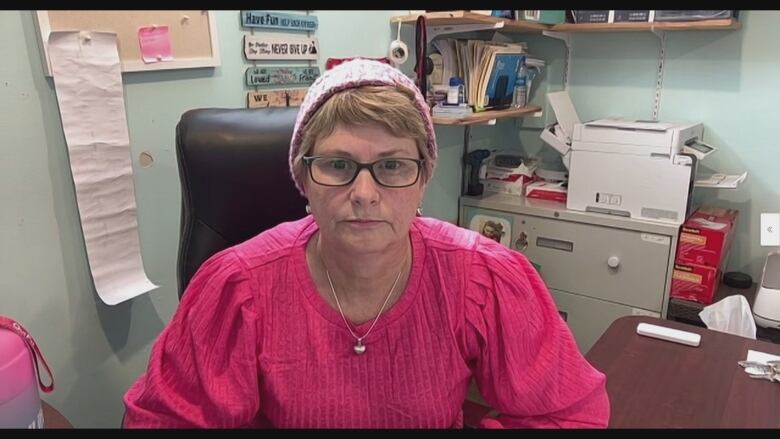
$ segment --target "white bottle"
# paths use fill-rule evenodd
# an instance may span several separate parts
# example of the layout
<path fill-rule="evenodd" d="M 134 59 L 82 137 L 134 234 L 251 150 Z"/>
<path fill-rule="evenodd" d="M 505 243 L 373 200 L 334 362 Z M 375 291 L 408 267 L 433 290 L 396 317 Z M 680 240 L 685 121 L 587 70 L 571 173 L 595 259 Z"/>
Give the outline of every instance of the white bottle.
<path fill-rule="evenodd" d="M 462 78 L 457 77 L 450 78 L 449 86 L 447 92 L 447 97 L 446 101 L 448 105 L 457 105 L 461 104 L 465 102 L 464 95 L 465 89 Z"/>
<path fill-rule="evenodd" d="M 513 107 L 524 107 L 527 105 L 528 91 L 528 75 L 524 60 L 521 63 L 520 69 L 518 71 L 518 75 L 516 79 L 515 84 L 513 95 Z"/>

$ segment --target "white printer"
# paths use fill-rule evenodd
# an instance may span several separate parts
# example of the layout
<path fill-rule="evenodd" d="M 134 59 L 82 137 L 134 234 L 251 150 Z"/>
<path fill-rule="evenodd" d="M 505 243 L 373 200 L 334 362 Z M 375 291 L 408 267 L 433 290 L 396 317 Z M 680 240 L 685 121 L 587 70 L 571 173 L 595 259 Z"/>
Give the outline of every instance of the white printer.
<path fill-rule="evenodd" d="M 769 253 L 767 257 L 758 291 L 756 294 L 752 312 L 757 325 L 767 328 L 780 328 L 780 252 Z"/>
<path fill-rule="evenodd" d="M 675 224 L 683 223 L 690 209 L 698 162 L 713 152 L 715 148 L 702 142 L 703 127 L 701 123 L 681 124 L 646 121 L 632 121 L 616 119 L 602 119 L 581 124 L 567 92 L 548 93 L 548 99 L 556 115 L 557 123 L 543 130 L 541 138 L 563 155 L 563 161 L 569 172 L 567 209 L 597 212 Z M 743 181 L 747 174 L 743 174 L 737 183 Z"/>

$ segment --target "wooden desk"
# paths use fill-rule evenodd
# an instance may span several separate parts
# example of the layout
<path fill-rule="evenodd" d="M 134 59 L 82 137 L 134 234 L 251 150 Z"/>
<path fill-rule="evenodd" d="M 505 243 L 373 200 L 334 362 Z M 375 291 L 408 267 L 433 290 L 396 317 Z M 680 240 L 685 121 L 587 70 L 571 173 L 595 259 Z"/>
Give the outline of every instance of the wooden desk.
<path fill-rule="evenodd" d="M 780 356 L 780 345 L 749 339 L 673 321 L 643 316 L 629 316 L 616 319 L 586 355 L 591 364 L 607 375 L 607 388 L 611 405 L 610 428 L 780 428 L 780 383 L 750 378 L 736 362 L 746 359 L 748 348 Z M 700 347 L 692 347 L 637 335 L 636 328 L 640 321 L 697 333 L 702 336 Z"/>
<path fill-rule="evenodd" d="M 73 428 L 73 425 L 57 410 L 45 401 L 41 401 L 44 420 L 44 429 L 60 429 Z"/>

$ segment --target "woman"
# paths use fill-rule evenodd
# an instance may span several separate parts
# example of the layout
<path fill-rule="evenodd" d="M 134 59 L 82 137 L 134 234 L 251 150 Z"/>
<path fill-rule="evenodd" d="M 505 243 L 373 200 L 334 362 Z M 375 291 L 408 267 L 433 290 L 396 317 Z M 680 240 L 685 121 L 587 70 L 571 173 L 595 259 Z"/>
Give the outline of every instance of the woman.
<path fill-rule="evenodd" d="M 294 181 L 309 201 L 311 215 L 298 221 L 282 224 L 211 258 L 198 270 L 173 318 L 154 345 L 147 371 L 125 395 L 126 427 L 232 427 L 255 426 L 310 428 L 442 428 L 462 426 L 462 407 L 470 380 L 474 377 L 484 398 L 501 414 L 481 420 L 484 427 L 603 427 L 610 416 L 604 376 L 586 363 L 539 276 L 523 255 L 472 232 L 435 219 L 419 217 L 419 207 L 436 163 L 437 148 L 430 114 L 423 98 L 410 79 L 392 67 L 370 60 L 353 60 L 326 72 L 311 86 L 299 112 L 290 148 L 290 166 Z"/>

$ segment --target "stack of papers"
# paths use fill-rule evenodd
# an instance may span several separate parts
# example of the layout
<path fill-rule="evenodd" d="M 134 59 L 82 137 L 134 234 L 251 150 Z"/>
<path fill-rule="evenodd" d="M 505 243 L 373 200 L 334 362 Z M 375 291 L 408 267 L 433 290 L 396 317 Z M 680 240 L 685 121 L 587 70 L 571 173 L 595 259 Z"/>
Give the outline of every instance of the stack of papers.
<path fill-rule="evenodd" d="M 738 187 L 740 183 L 744 182 L 747 177 L 747 172 L 739 175 L 714 174 L 698 178 L 695 182 L 695 187 L 715 188 L 724 189 L 734 189 Z"/>
<path fill-rule="evenodd" d="M 528 55 L 525 62 L 527 67 L 530 68 L 536 68 L 540 71 L 545 65 L 545 61 L 541 59 Z"/>
<path fill-rule="evenodd" d="M 458 118 L 466 116 L 473 114 L 473 110 L 470 106 L 466 104 L 458 105 L 446 105 L 439 103 L 433 107 L 432 112 L 433 117 L 445 117 Z"/>
<path fill-rule="evenodd" d="M 522 52 L 516 48 L 506 47 L 495 47 L 489 49 L 477 75 L 472 78 L 474 99 L 469 101 L 478 110 L 511 105 L 516 78 L 525 57 Z"/>
<path fill-rule="evenodd" d="M 508 43 L 495 41 L 473 40 L 461 40 L 450 38 L 435 39 L 432 44 L 441 56 L 441 73 L 437 72 L 435 76 L 442 84 L 432 83 L 434 90 L 446 87 L 451 77 L 458 77 L 463 79 L 465 88 L 465 98 L 467 103 L 478 111 L 483 109 L 488 105 L 484 103 L 489 99 L 484 96 L 489 93 L 496 94 L 495 85 L 498 81 L 496 68 L 515 64 L 497 63 L 495 54 L 500 53 L 517 55 L 517 58 L 526 53 L 526 43 Z M 515 76 L 504 78 L 504 88 L 499 87 L 499 93 L 502 89 L 510 98 L 513 92 Z M 511 70 L 516 75 L 518 65 L 513 68 L 508 66 L 507 70 Z"/>

